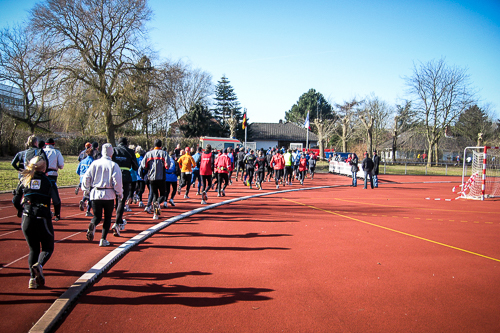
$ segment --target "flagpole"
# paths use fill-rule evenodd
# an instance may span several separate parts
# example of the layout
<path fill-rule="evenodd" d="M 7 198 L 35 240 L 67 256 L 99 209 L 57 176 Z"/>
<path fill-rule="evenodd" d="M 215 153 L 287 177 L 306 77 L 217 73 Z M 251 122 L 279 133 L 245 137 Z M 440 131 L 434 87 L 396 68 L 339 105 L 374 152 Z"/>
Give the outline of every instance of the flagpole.
<path fill-rule="evenodd" d="M 308 151 L 308 141 L 309 133 L 309 129 L 307 126 L 307 130 L 306 145 L 306 151 Z"/>
<path fill-rule="evenodd" d="M 244 141 L 245 151 L 247 148 L 247 127 L 249 126 L 245 125 L 245 143 Z M 246 119 L 248 119 L 247 110 L 246 108 L 244 109 L 245 113 Z"/>

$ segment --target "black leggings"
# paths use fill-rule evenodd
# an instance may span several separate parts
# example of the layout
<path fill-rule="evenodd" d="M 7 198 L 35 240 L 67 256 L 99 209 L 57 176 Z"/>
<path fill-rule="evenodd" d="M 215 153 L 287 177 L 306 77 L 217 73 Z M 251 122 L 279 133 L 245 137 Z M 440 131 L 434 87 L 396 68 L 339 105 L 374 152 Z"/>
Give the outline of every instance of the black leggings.
<path fill-rule="evenodd" d="M 139 180 L 138 182 L 137 180 L 136 193 L 139 197 L 139 201 L 142 201 L 142 196 L 145 191 L 145 181 L 143 180 Z"/>
<path fill-rule="evenodd" d="M 256 178 L 257 182 L 261 188 L 262 184 L 262 183 L 265 177 L 265 170 L 258 170 L 256 173 Z"/>
<path fill-rule="evenodd" d="M 49 260 L 54 250 L 54 232 L 49 209 L 47 210 L 48 214 L 46 214 L 42 217 L 38 217 L 33 215 L 27 216 L 23 213 L 22 220 L 22 229 L 28 245 L 29 246 L 29 250 L 28 265 L 29 263 L 31 277 L 34 278 L 35 276 L 32 266 L 38 262 L 42 267 Z"/>
<path fill-rule="evenodd" d="M 228 185 L 228 174 L 226 173 L 218 173 L 218 180 L 217 189 L 218 193 L 221 193 L 221 190 L 225 190 Z M 224 180 L 224 185 L 222 188 L 222 183 Z"/>
<path fill-rule="evenodd" d="M 92 200 L 92 205 L 94 216 L 90 223 L 96 227 L 101 222 L 103 213 L 104 211 L 104 217 L 102 233 L 101 239 L 106 239 L 108 233 L 111 225 L 112 215 L 114 207 L 114 200 Z"/>
<path fill-rule="evenodd" d="M 212 185 L 212 175 L 203 175 L 201 176 L 202 180 L 202 192 L 208 192 L 210 189 Z"/>
<path fill-rule="evenodd" d="M 150 182 L 152 196 L 151 194 L 151 204 L 155 203 L 153 202 L 158 202 L 159 205 L 165 201 L 165 181 L 163 180 L 155 180 Z"/>
<path fill-rule="evenodd" d="M 123 214 L 125 206 L 125 202 L 128 198 L 131 185 L 131 183 L 129 182 L 123 182 L 123 196 L 121 200 L 115 199 L 117 200 L 117 204 L 115 222 L 120 225 L 123 224 Z"/>
<path fill-rule="evenodd" d="M 250 167 L 247 167 L 246 171 L 247 179 L 250 185 L 252 184 L 254 175 L 255 169 Z"/>
<path fill-rule="evenodd" d="M 168 199 L 171 192 L 171 198 L 173 200 L 176 194 L 178 185 L 177 186 L 177 182 L 166 182 L 165 185 L 165 199 Z M 170 188 L 172 188 L 172 193 L 171 191 L 170 193 Z"/>

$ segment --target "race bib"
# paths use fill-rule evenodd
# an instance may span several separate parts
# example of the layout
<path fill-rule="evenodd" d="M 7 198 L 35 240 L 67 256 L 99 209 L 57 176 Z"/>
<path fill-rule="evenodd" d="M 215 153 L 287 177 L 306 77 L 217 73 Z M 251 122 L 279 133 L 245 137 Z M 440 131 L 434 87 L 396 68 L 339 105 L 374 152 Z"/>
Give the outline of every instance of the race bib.
<path fill-rule="evenodd" d="M 33 179 L 31 182 L 31 189 L 38 190 L 41 188 L 41 180 L 39 179 Z"/>
<path fill-rule="evenodd" d="M 192 173 L 190 172 L 185 172 L 185 174 L 189 174 L 188 175 Z"/>

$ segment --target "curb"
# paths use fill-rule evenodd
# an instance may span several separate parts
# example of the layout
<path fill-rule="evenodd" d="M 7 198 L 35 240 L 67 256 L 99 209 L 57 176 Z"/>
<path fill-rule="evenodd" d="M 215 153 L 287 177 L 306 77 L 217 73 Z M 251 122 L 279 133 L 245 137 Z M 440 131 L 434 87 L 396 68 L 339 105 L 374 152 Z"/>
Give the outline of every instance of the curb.
<path fill-rule="evenodd" d="M 340 187 L 344 187 L 348 185 L 328 185 L 323 186 L 303 188 L 299 188 L 256 194 L 232 199 L 194 209 L 175 216 L 159 223 L 145 230 L 123 243 L 119 246 L 109 253 L 71 285 L 49 308 L 44 314 L 29 331 L 33 333 L 46 332 L 51 332 L 63 318 L 73 305 L 75 305 L 80 295 L 105 273 L 111 268 L 111 266 L 124 256 L 136 245 L 144 241 L 159 231 L 178 221 L 204 211 L 224 205 L 253 198 L 290 192 L 318 189 Z"/>

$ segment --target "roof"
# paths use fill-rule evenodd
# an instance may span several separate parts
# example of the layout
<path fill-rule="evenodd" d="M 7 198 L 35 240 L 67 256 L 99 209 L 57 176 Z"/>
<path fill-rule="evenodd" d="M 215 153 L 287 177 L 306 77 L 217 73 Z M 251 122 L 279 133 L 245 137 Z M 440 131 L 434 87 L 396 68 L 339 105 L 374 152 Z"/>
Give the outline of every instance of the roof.
<path fill-rule="evenodd" d="M 306 141 L 307 135 L 307 130 L 303 127 L 302 127 L 290 122 L 282 123 L 258 123 L 254 122 L 249 125 L 249 129 L 251 132 L 252 140 L 265 140 L 296 141 Z M 309 134 L 309 141 L 318 141 L 317 135 L 310 131 Z"/>

